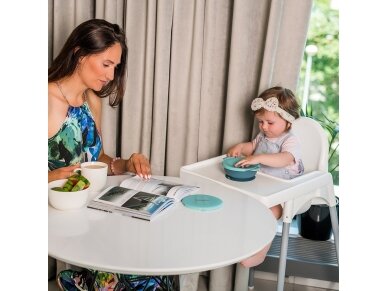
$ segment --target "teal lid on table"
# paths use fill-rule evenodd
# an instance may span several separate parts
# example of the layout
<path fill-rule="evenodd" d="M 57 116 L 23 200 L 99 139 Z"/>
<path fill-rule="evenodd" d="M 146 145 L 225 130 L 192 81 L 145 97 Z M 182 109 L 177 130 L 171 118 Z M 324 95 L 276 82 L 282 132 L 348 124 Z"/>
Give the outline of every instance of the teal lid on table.
<path fill-rule="evenodd" d="M 191 209 L 203 211 L 209 211 L 219 209 L 222 205 L 223 201 L 219 198 L 211 195 L 203 194 L 194 194 L 185 197 L 181 200 L 184 206 Z"/>

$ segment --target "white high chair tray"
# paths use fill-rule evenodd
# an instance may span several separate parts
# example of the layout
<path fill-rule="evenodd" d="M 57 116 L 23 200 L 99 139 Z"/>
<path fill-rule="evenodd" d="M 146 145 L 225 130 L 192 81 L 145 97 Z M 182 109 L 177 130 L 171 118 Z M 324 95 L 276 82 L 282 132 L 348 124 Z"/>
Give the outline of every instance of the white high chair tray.
<path fill-rule="evenodd" d="M 199 186 L 206 191 L 213 193 L 217 193 L 224 187 L 230 188 L 248 195 L 254 197 L 268 207 L 276 205 L 307 194 L 314 193 L 316 198 L 320 196 L 317 189 L 326 187 L 332 185 L 332 178 L 330 173 L 321 171 L 313 171 L 306 173 L 299 177 L 289 180 L 282 179 L 258 172 L 254 180 L 245 182 L 234 181 L 225 177 L 225 173 L 222 165 L 222 161 L 225 155 L 224 155 L 181 167 L 180 174 L 182 182 L 192 185 Z"/>

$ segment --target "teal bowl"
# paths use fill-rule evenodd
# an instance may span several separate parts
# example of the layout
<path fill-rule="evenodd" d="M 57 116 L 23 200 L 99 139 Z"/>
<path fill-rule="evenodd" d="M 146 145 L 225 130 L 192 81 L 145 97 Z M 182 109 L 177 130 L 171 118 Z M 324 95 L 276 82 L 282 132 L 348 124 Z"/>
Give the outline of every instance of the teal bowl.
<path fill-rule="evenodd" d="M 222 163 L 225 173 L 226 178 L 236 181 L 250 181 L 254 179 L 255 179 L 257 171 L 261 168 L 259 165 L 251 165 L 247 167 L 235 167 L 234 165 L 239 161 L 243 159 L 245 157 L 227 157 L 225 158 L 224 158 Z"/>

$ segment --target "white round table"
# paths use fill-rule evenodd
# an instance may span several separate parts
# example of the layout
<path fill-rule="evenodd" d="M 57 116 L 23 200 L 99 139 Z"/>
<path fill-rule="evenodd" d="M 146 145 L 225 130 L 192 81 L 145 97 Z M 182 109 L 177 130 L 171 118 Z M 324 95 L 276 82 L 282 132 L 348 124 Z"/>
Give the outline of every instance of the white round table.
<path fill-rule="evenodd" d="M 272 241 L 276 232 L 276 220 L 268 208 L 253 198 L 230 189 L 224 189 L 218 193 L 203 193 L 217 196 L 223 200 L 223 206 L 219 209 L 207 212 L 193 210 L 185 207 L 180 202 L 173 208 L 150 222 L 113 213 L 109 213 L 84 207 L 78 210 L 66 211 L 60 211 L 48 206 L 48 255 L 70 264 L 102 271 L 128 274 L 151 275 L 170 275 L 191 273 L 214 269 L 238 262 L 254 254 Z M 107 186 L 117 185 L 128 176 L 110 176 Z M 161 179 L 178 181 L 177 178 L 167 177 L 155 177 Z"/>

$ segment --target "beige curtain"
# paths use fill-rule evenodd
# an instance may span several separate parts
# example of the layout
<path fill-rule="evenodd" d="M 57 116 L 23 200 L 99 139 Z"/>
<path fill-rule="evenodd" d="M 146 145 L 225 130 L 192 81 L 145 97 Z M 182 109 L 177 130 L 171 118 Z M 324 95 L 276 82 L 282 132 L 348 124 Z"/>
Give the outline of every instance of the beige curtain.
<path fill-rule="evenodd" d="M 104 18 L 123 26 L 126 30 L 129 49 L 128 62 L 128 75 L 126 95 L 120 109 L 111 109 L 105 99 L 102 127 L 105 152 L 113 156 L 120 155 L 127 158 L 133 152 L 141 152 L 149 156 L 154 174 L 178 176 L 180 167 L 184 165 L 225 153 L 226 149 L 235 143 L 251 138 L 254 124 L 249 108 L 249 103 L 258 93 L 272 85 L 283 85 L 295 91 L 305 43 L 312 1 L 286 0 L 211 0 L 149 1 L 125 0 L 49 0 L 49 64 L 56 55 L 73 28 L 80 23 L 91 18 Z"/>
<path fill-rule="evenodd" d="M 112 156 L 118 155 L 127 158 L 134 152 L 141 152 L 150 157 L 153 174 L 159 175 L 178 176 L 181 166 L 222 154 L 233 144 L 250 139 L 255 131 L 254 120 L 249 108 L 251 100 L 269 86 L 282 85 L 295 91 L 305 44 L 312 0 L 158 0 L 81 0 L 49 0 L 49 20 L 48 27 L 49 65 L 73 28 L 80 23 L 91 18 L 104 18 L 125 27 L 129 49 L 128 62 L 128 76 L 124 100 L 119 108 L 113 109 L 104 102 L 102 127 L 105 152 Z"/>

